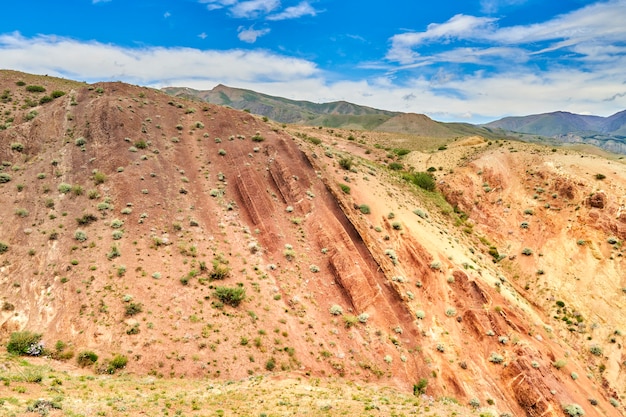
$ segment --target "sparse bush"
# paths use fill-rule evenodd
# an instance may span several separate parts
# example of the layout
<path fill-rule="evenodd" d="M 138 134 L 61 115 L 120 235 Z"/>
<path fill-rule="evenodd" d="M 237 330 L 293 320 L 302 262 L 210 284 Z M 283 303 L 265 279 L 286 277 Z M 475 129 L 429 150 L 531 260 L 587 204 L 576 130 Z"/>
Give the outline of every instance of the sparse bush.
<path fill-rule="evenodd" d="M 93 175 L 93 179 L 96 186 L 105 182 L 107 178 L 106 174 L 100 171 L 96 171 Z"/>
<path fill-rule="evenodd" d="M 418 396 L 424 394 L 426 390 L 428 384 L 428 380 L 425 378 L 420 378 L 420 379 L 417 384 L 413 384 L 413 392 L 415 396 Z"/>
<path fill-rule="evenodd" d="M 15 214 L 19 217 L 26 217 L 29 215 L 29 211 L 23 208 L 20 208 L 15 210 Z"/>
<path fill-rule="evenodd" d="M 222 263 L 215 261 L 213 263 L 213 269 L 209 274 L 210 279 L 213 280 L 222 280 L 228 277 L 230 273 L 230 268 L 226 265 Z"/>
<path fill-rule="evenodd" d="M 81 226 L 88 225 L 98 220 L 96 216 L 92 214 L 86 213 L 87 214 L 83 214 L 83 216 L 79 218 L 76 218 L 76 222 Z"/>
<path fill-rule="evenodd" d="M 18 142 L 13 142 L 15 143 L 11 143 L 10 147 L 12 151 L 22 152 L 24 150 L 24 146 L 23 144 Z"/>
<path fill-rule="evenodd" d="M 82 186 L 80 185 L 73 185 L 71 191 L 75 196 L 81 196 L 84 192 L 84 190 Z"/>
<path fill-rule="evenodd" d="M 86 232 L 85 232 L 82 230 L 76 230 L 74 236 L 77 241 L 82 242 L 86 241 L 88 238 Z"/>
<path fill-rule="evenodd" d="M 358 321 L 361 323 L 365 324 L 368 320 L 369 318 L 369 314 L 367 313 L 361 313 L 358 317 Z"/>
<path fill-rule="evenodd" d="M 572 417 L 584 416 L 586 414 L 585 413 L 581 406 L 577 404 L 569 404 L 563 406 L 563 411 L 568 415 Z"/>
<path fill-rule="evenodd" d="M 445 311 L 446 316 L 451 317 L 452 317 L 456 316 L 457 312 L 455 308 L 452 307 L 448 307 Z"/>
<path fill-rule="evenodd" d="M 37 93 L 40 92 L 44 92 L 46 91 L 45 87 L 38 85 L 30 85 L 26 86 L 26 91 L 31 92 Z"/>
<path fill-rule="evenodd" d="M 425 172 L 418 172 L 416 173 L 407 173 L 403 174 L 403 178 L 408 181 L 421 188 L 428 191 L 434 191 L 436 187 L 435 181 L 433 177 L 429 173 Z"/>
<path fill-rule="evenodd" d="M 527 256 L 531 256 L 533 253 L 532 249 L 526 247 L 520 252 L 524 255 Z"/>
<path fill-rule="evenodd" d="M 143 307 L 141 303 L 129 302 L 125 307 L 125 315 L 130 317 L 138 314 L 142 312 L 143 308 Z"/>
<path fill-rule="evenodd" d="M 343 313 L 343 309 L 341 306 L 334 304 L 336 305 L 331 306 L 329 310 L 330 314 L 335 316 L 342 315 Z"/>
<path fill-rule="evenodd" d="M 360 210 L 362 214 L 370 214 L 371 212 L 371 210 L 369 206 L 365 204 L 361 204 L 359 207 L 359 211 Z"/>
<path fill-rule="evenodd" d="M 7 344 L 7 349 L 8 353 L 18 355 L 25 355 L 38 356 L 41 352 L 41 346 L 40 342 L 43 335 L 27 331 L 21 331 L 19 332 L 13 332 L 10 337 L 9 341 Z"/>
<path fill-rule="evenodd" d="M 265 138 L 259 134 L 261 133 L 260 132 L 256 132 L 256 134 L 250 139 L 254 142 L 261 142 L 265 140 Z"/>
<path fill-rule="evenodd" d="M 77 362 L 80 367 L 85 367 L 90 366 L 97 362 L 98 358 L 98 355 L 92 351 L 83 351 L 78 354 L 77 358 Z"/>
<path fill-rule="evenodd" d="M 425 318 L 426 314 L 423 310 L 418 310 L 415 312 L 417 320 L 418 319 L 421 320 Z"/>
<path fill-rule="evenodd" d="M 124 225 L 124 221 L 116 218 L 117 219 L 112 220 L 110 226 L 111 224 L 111 227 L 116 229 L 120 228 Z"/>
<path fill-rule="evenodd" d="M 589 348 L 589 352 L 595 356 L 602 356 L 603 352 L 602 348 L 601 347 L 597 345 L 594 345 Z"/>
<path fill-rule="evenodd" d="M 121 254 L 118 247 L 114 245 L 113 244 L 109 253 L 107 253 L 107 259 L 109 259 L 110 260 L 115 258 L 121 256 Z"/>
<path fill-rule="evenodd" d="M 245 299 L 245 288 L 240 286 L 234 287 L 219 286 L 215 288 L 213 295 L 217 298 L 223 303 L 236 307 Z"/>
<path fill-rule="evenodd" d="M 552 363 L 555 368 L 560 370 L 560 369 L 564 368 L 567 364 L 567 361 L 564 359 L 560 359 Z"/>
<path fill-rule="evenodd" d="M 11 175 L 10 175 L 6 173 L 0 173 L 0 183 L 6 183 L 10 182 L 12 178 Z"/>
<path fill-rule="evenodd" d="M 75 145 L 81 147 L 79 146 L 84 146 L 86 143 L 86 139 L 84 137 L 80 137 L 75 140 Z"/>
<path fill-rule="evenodd" d="M 110 360 L 106 369 L 106 373 L 113 374 L 119 369 L 122 369 L 127 365 L 128 361 L 127 357 L 123 355 L 117 354 Z"/>
<path fill-rule="evenodd" d="M 348 328 L 352 327 L 358 323 L 358 319 L 356 316 L 347 314 L 343 316 L 344 323 L 346 327 L 347 328 Z"/>
<path fill-rule="evenodd" d="M 340 159 L 339 158 L 338 164 L 339 162 L 339 166 L 345 170 L 349 170 L 351 169 L 353 164 L 353 160 L 352 158 L 344 157 Z"/>
<path fill-rule="evenodd" d="M 603 174 L 600 173 L 596 174 L 595 175 L 595 179 L 600 180 L 602 180 L 606 178 L 607 177 Z"/>
<path fill-rule="evenodd" d="M 499 364 L 503 362 L 504 361 L 504 357 L 495 352 L 492 352 L 489 357 L 488 360 L 493 363 Z"/>
<path fill-rule="evenodd" d="M 65 183 L 61 183 L 58 187 L 58 191 L 64 194 L 66 194 L 70 192 L 72 188 L 72 185 Z"/>

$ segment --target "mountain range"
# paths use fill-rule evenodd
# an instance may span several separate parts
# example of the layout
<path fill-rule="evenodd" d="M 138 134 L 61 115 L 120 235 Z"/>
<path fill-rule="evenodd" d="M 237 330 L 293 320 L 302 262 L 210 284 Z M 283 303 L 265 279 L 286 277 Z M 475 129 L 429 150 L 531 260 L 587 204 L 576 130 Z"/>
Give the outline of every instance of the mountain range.
<path fill-rule="evenodd" d="M 548 113 L 516 117 L 508 117 L 481 125 L 474 125 L 466 123 L 448 123 L 435 121 L 424 115 L 420 114 L 385 111 L 341 101 L 328 103 L 314 103 L 307 101 L 297 101 L 246 90 L 219 85 L 210 90 L 198 90 L 180 87 L 169 87 L 162 89 L 167 93 L 176 96 L 205 101 L 209 103 L 222 105 L 264 116 L 281 123 L 410 134 L 427 137 L 448 138 L 456 138 L 469 135 L 475 135 L 490 139 L 501 137 L 554 144 L 563 143 L 580 143 L 589 144 L 616 153 L 626 153 L 626 109 L 609 117 L 582 115 L 559 111 Z"/>

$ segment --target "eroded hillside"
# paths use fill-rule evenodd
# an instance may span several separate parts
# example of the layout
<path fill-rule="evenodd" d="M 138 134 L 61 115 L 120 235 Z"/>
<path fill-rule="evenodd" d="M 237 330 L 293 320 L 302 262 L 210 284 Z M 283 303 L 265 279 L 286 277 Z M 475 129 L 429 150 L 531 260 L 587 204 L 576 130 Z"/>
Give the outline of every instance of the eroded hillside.
<path fill-rule="evenodd" d="M 434 165 L 437 185 L 456 210 L 435 192 L 426 192 L 405 182 L 390 166 L 393 155 L 368 142 L 367 133 L 348 141 L 348 132 L 280 126 L 240 111 L 165 96 L 158 91 L 116 83 L 87 85 L 6 72 L 3 79 L 8 98 L 2 105 L 5 129 L 0 131 L 0 157 L 3 169 L 0 241 L 7 245 L 0 270 L 2 341 L 17 330 L 39 331 L 52 352 L 58 339 L 67 345 L 51 356 L 77 363 L 71 356 L 90 350 L 100 356 L 92 372 L 106 372 L 115 354 L 129 358 L 124 370 L 130 374 L 232 380 L 273 373 L 283 376 L 337 377 L 347 381 L 365 381 L 410 391 L 416 383 L 429 396 L 446 397 L 495 413 L 518 415 L 562 415 L 563 405 L 579 403 L 589 415 L 619 415 L 624 383 L 622 344 L 624 289 L 621 241 L 625 238 L 621 211 L 624 173 L 622 163 L 514 143 L 486 143 L 476 138 L 436 153 L 411 153 L 396 162 L 420 172 Z M 52 91 L 64 91 L 49 101 L 40 98 Z M 27 91 L 29 85 L 41 85 L 46 91 Z M 601 183 L 592 176 L 597 172 L 607 176 Z M 591 354 L 589 346 L 600 347 L 600 355 Z"/>

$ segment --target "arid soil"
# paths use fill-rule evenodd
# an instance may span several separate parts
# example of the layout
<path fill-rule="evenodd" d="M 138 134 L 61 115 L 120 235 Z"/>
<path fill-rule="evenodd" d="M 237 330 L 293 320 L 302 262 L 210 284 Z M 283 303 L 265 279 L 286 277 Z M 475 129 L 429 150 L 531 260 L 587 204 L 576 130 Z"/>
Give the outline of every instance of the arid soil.
<path fill-rule="evenodd" d="M 565 148 L 554 149 L 510 141 L 487 142 L 478 137 L 457 140 L 444 150 L 394 155 L 389 144 L 376 142 L 376 134 L 361 132 L 348 141 L 349 132 L 278 125 L 244 112 L 173 98 L 153 90 L 117 83 L 86 85 L 4 71 L 0 90 L 9 89 L 11 100 L 1 104 L 6 129 L 0 131 L 0 159 L 10 180 L 0 185 L 0 240 L 9 246 L 0 257 L 0 292 L 2 299 L 0 339 L 5 342 L 13 331 L 38 331 L 51 351 L 59 339 L 76 355 L 89 349 L 99 355 L 98 363 L 80 372 L 101 373 L 116 353 L 130 359 L 123 372 L 130 376 L 229 381 L 274 374 L 276 378 L 336 378 L 394 387 L 409 393 L 423 379 L 427 396 L 448 397 L 498 415 L 563 415 L 563 405 L 580 404 L 588 415 L 621 415 L 626 383 L 622 332 L 626 330 L 624 261 L 621 243 L 626 237 L 626 168 L 620 159 L 608 159 Z M 406 171 L 433 171 L 438 191 L 429 193 L 402 180 L 400 172 L 387 168 L 391 161 L 401 162 Z M 236 306 L 218 296 L 218 287 L 245 288 L 245 298 Z M 24 104 L 56 89 L 67 94 L 29 109 Z M 17 82 L 45 86 L 46 93 L 28 93 Z M 76 361 L 68 354 L 64 366 L 75 368 Z"/>

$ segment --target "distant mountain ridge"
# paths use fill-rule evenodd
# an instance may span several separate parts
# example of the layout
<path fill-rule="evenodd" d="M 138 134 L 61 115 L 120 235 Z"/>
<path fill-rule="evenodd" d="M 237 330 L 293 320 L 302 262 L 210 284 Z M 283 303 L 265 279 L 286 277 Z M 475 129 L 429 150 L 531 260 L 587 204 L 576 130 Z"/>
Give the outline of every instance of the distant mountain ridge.
<path fill-rule="evenodd" d="M 488 139 L 496 139 L 506 135 L 501 132 L 496 134 L 485 128 L 465 123 L 447 123 L 435 121 L 422 114 L 387 111 L 342 101 L 323 103 L 316 103 L 300 100 L 292 100 L 248 90 L 230 87 L 220 84 L 210 90 L 197 90 L 185 87 L 165 87 L 163 91 L 173 96 L 203 101 L 213 104 L 226 106 L 263 116 L 282 123 L 298 124 L 334 128 L 365 130 L 409 134 L 433 138 L 450 139 L 467 136 L 481 136 Z"/>
<path fill-rule="evenodd" d="M 474 125 L 467 123 L 448 123 L 435 121 L 422 114 L 387 111 L 342 101 L 319 103 L 301 100 L 294 100 L 260 93 L 250 90 L 235 88 L 220 84 L 210 90 L 197 90 L 185 87 L 166 87 L 161 90 L 173 96 L 202 101 L 246 111 L 283 123 L 396 133 L 451 140 L 461 137 L 478 136 L 491 140 L 506 138 L 545 143 L 576 143 L 593 145 L 611 152 L 626 154 L 626 109 L 608 117 L 575 114 L 561 111 L 517 117 L 508 117 L 482 125 Z"/>
<path fill-rule="evenodd" d="M 549 137 L 561 142 L 572 143 L 582 143 L 591 144 L 612 152 L 626 153 L 626 109 L 607 117 L 588 115 L 583 115 L 561 111 L 517 117 L 508 117 L 482 125 L 488 128 L 520 133 Z"/>

